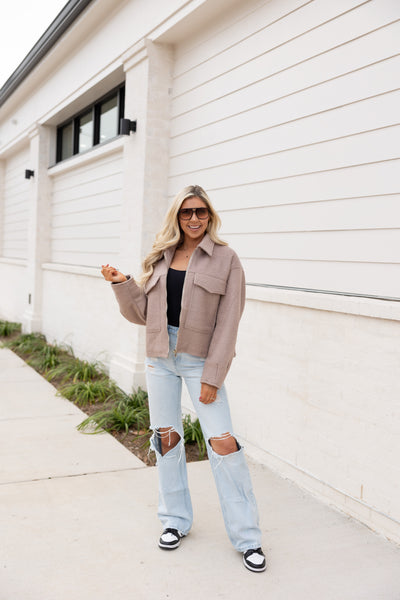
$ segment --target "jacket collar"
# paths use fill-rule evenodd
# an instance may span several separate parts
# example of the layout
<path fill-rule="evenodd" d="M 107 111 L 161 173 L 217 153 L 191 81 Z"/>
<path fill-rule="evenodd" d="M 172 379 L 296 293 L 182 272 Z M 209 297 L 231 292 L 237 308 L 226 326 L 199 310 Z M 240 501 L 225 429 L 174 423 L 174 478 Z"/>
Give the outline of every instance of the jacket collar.
<path fill-rule="evenodd" d="M 211 239 L 208 233 L 206 233 L 201 241 L 198 245 L 204 252 L 210 256 L 212 255 L 215 243 Z M 164 251 L 164 257 L 168 264 L 169 265 L 172 261 L 173 255 L 175 251 L 177 246 L 172 247 L 168 248 Z"/>
<path fill-rule="evenodd" d="M 212 241 L 208 233 L 206 233 L 203 238 L 199 245 L 200 248 L 204 251 L 210 256 L 212 255 L 215 243 Z"/>

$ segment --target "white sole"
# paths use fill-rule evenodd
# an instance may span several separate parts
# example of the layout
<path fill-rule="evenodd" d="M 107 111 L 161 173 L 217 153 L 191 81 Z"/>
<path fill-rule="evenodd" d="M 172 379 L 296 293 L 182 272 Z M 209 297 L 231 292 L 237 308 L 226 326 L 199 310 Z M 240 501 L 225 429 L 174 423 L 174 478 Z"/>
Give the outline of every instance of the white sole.
<path fill-rule="evenodd" d="M 158 545 L 161 549 L 168 550 L 173 550 L 179 547 L 180 543 L 180 540 L 179 540 L 174 544 L 169 544 L 163 545 L 162 542 L 159 541 Z"/>

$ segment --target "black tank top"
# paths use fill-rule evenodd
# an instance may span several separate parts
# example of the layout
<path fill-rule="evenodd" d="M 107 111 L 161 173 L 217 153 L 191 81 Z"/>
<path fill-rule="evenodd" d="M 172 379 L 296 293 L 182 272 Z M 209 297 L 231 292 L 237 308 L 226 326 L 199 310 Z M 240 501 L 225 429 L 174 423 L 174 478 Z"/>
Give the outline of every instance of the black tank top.
<path fill-rule="evenodd" d="M 177 270 L 170 268 L 167 275 L 167 320 L 169 325 L 179 327 L 179 322 L 181 307 L 182 294 L 186 271 Z"/>

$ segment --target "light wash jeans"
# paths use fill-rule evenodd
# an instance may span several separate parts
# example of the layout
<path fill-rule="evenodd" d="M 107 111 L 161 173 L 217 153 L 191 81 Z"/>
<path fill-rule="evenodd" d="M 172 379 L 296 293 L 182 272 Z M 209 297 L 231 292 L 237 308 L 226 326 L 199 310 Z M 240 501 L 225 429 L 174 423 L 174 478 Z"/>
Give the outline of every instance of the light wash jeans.
<path fill-rule="evenodd" d="M 233 435 L 229 406 L 224 385 L 218 392 L 216 401 L 210 404 L 204 404 L 199 401 L 201 386 L 200 381 L 205 360 L 182 352 L 175 355 L 178 327 L 168 326 L 170 349 L 168 358 L 155 358 L 151 357 L 146 359 L 146 375 L 149 399 L 151 427 L 154 432 L 151 441 L 151 447 L 156 452 L 159 480 L 159 503 L 158 512 L 163 528 L 175 528 L 185 535 L 189 532 L 193 519 L 192 507 L 188 485 L 182 426 L 181 403 L 182 377 L 184 379 L 201 425 L 206 442 L 208 455 L 218 492 L 227 533 L 234 547 L 241 552 L 261 546 L 261 534 L 258 522 L 258 513 L 249 472 L 242 447 L 237 451 L 227 455 L 219 455 L 212 449 L 209 439 L 215 437 L 220 437 L 227 432 Z M 158 428 L 169 428 L 176 431 L 181 438 L 177 445 L 162 456 L 161 451 L 161 434 Z"/>

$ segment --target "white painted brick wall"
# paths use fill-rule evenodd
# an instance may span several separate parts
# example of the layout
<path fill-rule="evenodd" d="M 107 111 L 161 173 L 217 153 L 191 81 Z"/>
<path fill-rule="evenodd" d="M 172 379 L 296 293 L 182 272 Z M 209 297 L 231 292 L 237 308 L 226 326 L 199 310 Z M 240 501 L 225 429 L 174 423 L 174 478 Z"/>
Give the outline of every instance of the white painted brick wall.
<path fill-rule="evenodd" d="M 239 437 L 250 442 L 248 450 L 258 456 L 261 449 L 264 453 L 262 458 L 282 474 L 287 474 L 310 489 L 315 488 L 315 480 L 326 484 L 324 493 L 331 502 L 336 501 L 334 489 L 341 493 L 339 506 L 347 511 L 343 494 L 353 497 L 352 515 L 357 505 L 361 513 L 354 515 L 363 520 L 363 503 L 387 517 L 400 523 L 400 381 L 398 375 L 400 371 L 400 321 L 359 316 L 250 300 L 247 304 L 240 328 L 236 358 L 228 378 L 234 426 Z M 304 481 L 303 472 L 310 475 Z"/>

